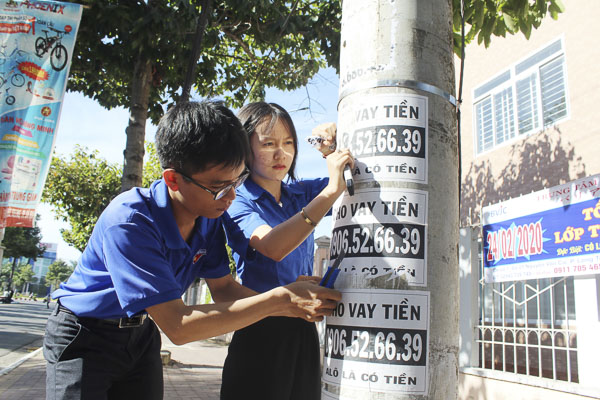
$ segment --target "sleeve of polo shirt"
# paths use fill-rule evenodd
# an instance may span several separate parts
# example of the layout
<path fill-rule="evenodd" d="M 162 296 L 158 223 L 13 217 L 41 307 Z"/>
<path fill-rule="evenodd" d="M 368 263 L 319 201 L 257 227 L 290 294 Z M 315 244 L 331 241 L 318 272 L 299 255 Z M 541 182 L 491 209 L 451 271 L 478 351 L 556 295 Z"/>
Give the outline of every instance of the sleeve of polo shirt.
<path fill-rule="evenodd" d="M 248 242 L 253 233 L 259 226 L 266 225 L 271 225 L 262 218 L 255 203 L 241 196 L 238 196 L 231 205 L 227 212 L 233 221 L 239 228 Z M 238 251 L 238 254 L 243 254 Z"/>
<path fill-rule="evenodd" d="M 173 273 L 172 267 L 165 256 L 165 249 L 159 234 L 149 221 L 142 218 L 136 218 L 135 222 L 125 223 L 111 226 L 104 232 L 103 249 L 106 267 L 110 274 L 120 305 L 128 315 L 132 315 L 143 310 L 147 307 L 180 298 L 181 288 Z"/>
<path fill-rule="evenodd" d="M 222 216 L 223 225 L 225 229 L 227 243 L 235 253 L 243 255 L 245 254 L 245 259 L 254 259 L 256 251 L 249 246 L 249 239 L 227 212 Z"/>
<path fill-rule="evenodd" d="M 305 204 L 309 203 L 326 187 L 329 181 L 329 178 L 315 178 L 317 179 L 303 180 L 299 182 L 304 188 L 306 197 L 305 200 Z M 330 208 L 324 216 L 330 216 L 332 213 L 332 208 Z"/>

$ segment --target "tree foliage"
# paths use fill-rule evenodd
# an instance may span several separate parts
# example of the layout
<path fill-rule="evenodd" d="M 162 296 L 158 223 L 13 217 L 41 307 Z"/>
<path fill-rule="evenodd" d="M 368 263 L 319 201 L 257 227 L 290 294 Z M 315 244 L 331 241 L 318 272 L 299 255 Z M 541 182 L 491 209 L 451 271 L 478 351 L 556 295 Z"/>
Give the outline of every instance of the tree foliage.
<path fill-rule="evenodd" d="M 44 253 L 45 247 L 40 244 L 41 239 L 41 233 L 38 227 L 29 228 L 19 227 L 7 227 L 5 230 L 5 234 L 2 243 L 4 250 L 3 256 L 6 258 L 13 258 L 17 259 L 21 257 L 29 259 L 36 259 Z"/>
<path fill-rule="evenodd" d="M 309 1 L 221 0 L 213 2 L 196 70 L 195 89 L 203 97 L 225 96 L 233 106 L 241 106 L 252 90 L 255 97 L 262 97 L 266 84 L 283 90 L 301 87 L 327 62 L 336 66 L 339 52 L 340 1 Z M 149 116 L 155 124 L 163 113 L 163 105 L 179 98 L 192 48 L 195 29 L 201 10 L 198 1 L 166 0 L 132 1 L 113 0 L 86 0 L 77 2 L 85 5 L 76 45 L 68 88 L 80 92 L 95 99 L 104 107 L 130 106 L 133 66 L 140 55 L 147 57 L 151 64 L 152 86 L 150 92 Z"/>
<path fill-rule="evenodd" d="M 42 196 L 42 201 L 51 204 L 57 217 L 70 224 L 71 230 L 62 229 L 61 234 L 64 240 L 81 251 L 83 250 L 92 231 L 96 220 L 102 211 L 119 191 L 120 185 L 120 168 L 115 164 L 111 164 L 99 156 L 97 150 L 88 154 L 85 148 L 77 147 L 69 158 L 53 157 Z"/>
<path fill-rule="evenodd" d="M 8 287 L 11 288 L 14 286 L 16 276 L 14 272 L 18 272 L 17 266 L 21 257 L 28 259 L 36 259 L 44 253 L 45 247 L 40 244 L 41 238 L 41 233 L 38 227 L 27 228 L 23 227 L 6 227 L 2 245 L 4 248 L 3 256 L 7 258 L 13 258 L 13 262 L 8 275 Z M 35 220 L 39 219 L 38 215 Z"/>
<path fill-rule="evenodd" d="M 45 277 L 46 283 L 48 285 L 53 285 L 56 289 L 61 282 L 65 282 L 73 272 L 74 268 L 73 266 L 68 264 L 64 261 L 59 259 L 57 260 L 49 266 L 48 271 Z"/>
<path fill-rule="evenodd" d="M 25 284 L 33 281 L 34 273 L 31 265 L 27 263 L 28 264 L 23 264 L 19 266 L 14 275 L 13 280 L 14 284 L 17 288 L 21 288 Z"/>
<path fill-rule="evenodd" d="M 68 157 L 55 156 L 52 160 L 42 197 L 42 201 L 51 205 L 56 217 L 70 224 L 71 229 L 62 229 L 61 234 L 65 242 L 82 251 L 85 247 L 97 220 L 104 209 L 120 191 L 120 184 L 121 172 L 119 164 L 111 163 L 99 156 L 98 151 L 89 152 L 84 148 L 77 146 L 72 154 Z M 147 161 L 144 166 L 144 185 L 148 186 L 153 181 L 159 178 L 162 173 L 153 142 L 146 145 Z"/>
<path fill-rule="evenodd" d="M 197 23 L 201 10 L 199 1 L 179 0 L 76 0 L 85 6 L 74 52 L 68 89 L 81 92 L 107 108 L 122 106 L 130 110 L 130 122 L 126 131 L 127 139 L 122 180 L 122 190 L 141 185 L 144 133 L 147 116 L 156 124 L 168 103 L 178 101 L 191 57 Z M 245 100 L 263 98 L 266 85 L 286 90 L 302 87 L 322 66 L 337 64 L 339 48 L 340 1 L 326 1 L 296 0 L 292 2 L 277 0 L 219 0 L 212 2 L 194 74 L 194 90 L 202 97 L 225 97 L 233 107 L 241 106 Z"/>
<path fill-rule="evenodd" d="M 2 289 L 6 288 L 6 283 L 8 283 L 11 274 L 12 268 L 12 262 L 7 261 L 2 263 L 0 270 L 0 281 Z"/>
<path fill-rule="evenodd" d="M 152 142 L 147 142 L 145 146 L 145 159 L 143 172 L 142 187 L 148 187 L 156 180 L 161 178 L 163 170 L 160 164 L 156 150 L 155 144 Z"/>
<path fill-rule="evenodd" d="M 454 49 L 457 55 L 461 55 L 461 2 L 464 6 L 464 18 L 466 26 L 465 42 L 469 43 L 476 38 L 479 45 L 483 43 L 488 48 L 493 36 L 505 37 L 507 33 L 514 34 L 521 32 L 528 40 L 533 29 L 539 27 L 545 17 L 550 14 L 553 19 L 557 19 L 559 14 L 565 10 L 561 0 L 453 0 L 453 15 Z"/>

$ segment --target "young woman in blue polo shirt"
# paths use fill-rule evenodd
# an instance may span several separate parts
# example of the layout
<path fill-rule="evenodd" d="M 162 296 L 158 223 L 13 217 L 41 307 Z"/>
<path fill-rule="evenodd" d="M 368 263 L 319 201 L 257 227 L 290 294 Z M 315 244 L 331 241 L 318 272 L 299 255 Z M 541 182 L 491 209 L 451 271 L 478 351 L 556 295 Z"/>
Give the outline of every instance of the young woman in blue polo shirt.
<path fill-rule="evenodd" d="M 272 103 L 257 102 L 243 106 L 238 115 L 249 136 L 252 152 L 249 164 L 250 176 L 236 192 L 237 196 L 228 212 L 249 241 L 250 248 L 239 245 L 229 234 L 228 240 L 235 253 L 238 274 L 243 285 L 260 293 L 281 285 L 293 282 L 303 275 L 312 276 L 314 249 L 313 231 L 320 219 L 327 214 L 334 202 L 344 190 L 343 169 L 346 164 L 354 165 L 349 151 L 334 151 L 329 148 L 335 137 L 335 124 L 325 125 L 313 132 L 326 139 L 321 148 L 327 160 L 329 179 L 296 180 L 295 168 L 298 151 L 298 139 L 291 117 L 282 107 Z M 315 324 L 298 318 L 272 317 L 235 332 L 224 367 L 221 400 L 240 399 L 285 400 L 289 399 L 308 400 L 320 398 L 320 358 L 318 337 Z"/>

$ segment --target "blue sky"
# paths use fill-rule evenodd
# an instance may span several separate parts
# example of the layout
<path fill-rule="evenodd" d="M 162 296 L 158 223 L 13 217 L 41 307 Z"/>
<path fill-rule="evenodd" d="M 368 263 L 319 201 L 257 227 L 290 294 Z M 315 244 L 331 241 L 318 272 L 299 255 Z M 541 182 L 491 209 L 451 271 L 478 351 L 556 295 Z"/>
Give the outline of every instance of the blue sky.
<path fill-rule="evenodd" d="M 102 157 L 111 162 L 122 163 L 126 137 L 125 132 L 129 117 L 128 110 L 121 108 L 110 110 L 104 109 L 93 100 L 85 97 L 78 93 L 66 93 L 61 112 L 55 144 L 55 153 L 62 156 L 71 154 L 75 145 L 86 147 L 90 150 L 97 149 Z M 305 138 L 310 135 L 313 127 L 321 123 L 331 121 L 337 122 L 337 104 L 339 79 L 332 68 L 322 70 L 304 87 L 291 92 L 284 92 L 273 89 L 267 89 L 265 101 L 277 103 L 290 112 L 298 133 L 300 144 L 297 166 L 297 175 L 301 178 L 313 178 L 327 175 L 326 165 L 320 154 L 307 144 Z M 41 203 L 36 210 L 42 216 L 39 224 L 44 242 L 58 243 L 58 258 L 68 261 L 78 259 L 80 252 L 69 246 L 62 240 L 59 229 L 69 227 L 66 223 L 56 220 L 49 205 Z M 331 235 L 331 217 L 325 219 L 317 226 L 315 236 Z M 154 141 L 155 127 L 148 122 L 146 129 L 146 141 Z"/>

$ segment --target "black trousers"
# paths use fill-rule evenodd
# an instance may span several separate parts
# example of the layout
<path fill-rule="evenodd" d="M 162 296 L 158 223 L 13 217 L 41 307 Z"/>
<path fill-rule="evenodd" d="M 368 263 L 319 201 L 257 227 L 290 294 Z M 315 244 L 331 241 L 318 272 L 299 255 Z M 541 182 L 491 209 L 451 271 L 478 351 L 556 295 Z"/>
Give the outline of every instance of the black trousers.
<path fill-rule="evenodd" d="M 159 400 L 163 399 L 163 373 L 160 352 L 161 344 L 160 333 L 153 321 L 147 318 L 142 326 L 131 328 L 121 328 L 99 319 L 89 318 L 81 318 L 61 310 L 57 306 L 47 321 L 43 350 L 47 362 L 46 373 L 46 400 L 65 400 L 78 399 L 103 400 L 142 399 Z"/>
<path fill-rule="evenodd" d="M 221 391 L 221 400 L 257 399 L 266 400 L 320 400 L 320 357 L 318 336 L 315 324 L 298 318 L 270 317 L 235 332 L 224 364 Z"/>

